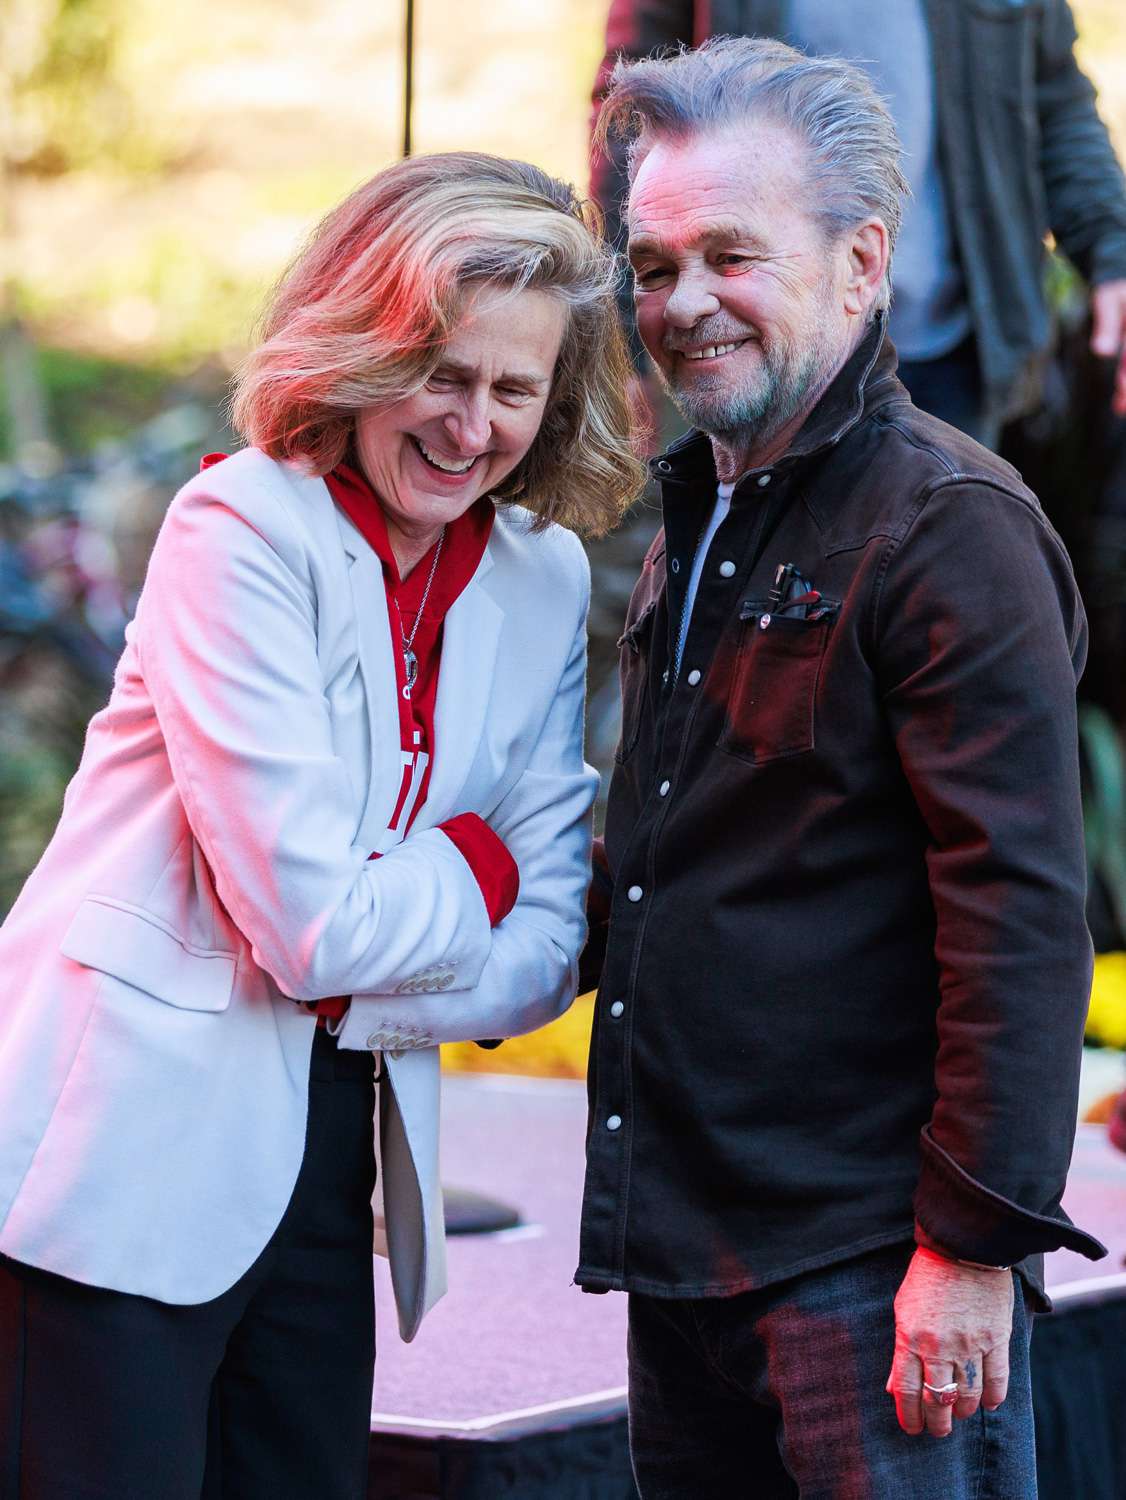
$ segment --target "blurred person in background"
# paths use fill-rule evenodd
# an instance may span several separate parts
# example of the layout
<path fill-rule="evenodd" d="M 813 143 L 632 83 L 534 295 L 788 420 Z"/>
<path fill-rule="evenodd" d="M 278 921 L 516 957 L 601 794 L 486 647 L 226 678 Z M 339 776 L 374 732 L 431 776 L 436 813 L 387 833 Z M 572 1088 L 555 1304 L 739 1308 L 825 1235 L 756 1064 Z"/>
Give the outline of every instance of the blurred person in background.
<path fill-rule="evenodd" d="M 1053 321 L 1045 290 L 1045 237 L 1050 233 L 1090 285 L 1091 349 L 1118 366 L 1112 396 L 1115 413 L 1126 414 L 1126 182 L 1095 104 L 1095 91 L 1074 58 L 1075 24 L 1065 0 L 611 0 L 605 50 L 594 88 L 596 118 L 617 57 L 638 58 L 661 48 L 697 45 L 711 34 L 775 37 L 810 53 L 845 57 L 864 67 L 889 104 L 904 146 L 911 193 L 896 254 L 890 331 L 899 355 L 899 375 L 917 405 L 994 447 L 1003 422 L 1035 408 L 1053 339 Z M 621 145 L 595 163 L 592 186 L 620 243 L 625 157 Z"/>
<path fill-rule="evenodd" d="M 233 412 L 246 449 L 214 460 L 175 497 L 159 534 L 108 705 L 95 717 L 56 832 L 0 932 L 0 1496 L 196 1499 L 205 1493 L 274 1500 L 357 1500 L 365 1494 L 374 1344 L 372 1265 L 377 1077 L 383 1223 L 402 1335 L 409 1340 L 444 1287 L 443 1212 L 438 1178 L 439 1042 L 529 1031 L 558 1014 L 574 996 L 596 778 L 581 755 L 588 567 L 576 532 L 611 526 L 639 486 L 622 393 L 628 368 L 614 305 L 614 263 L 568 186 L 523 163 L 459 152 L 407 161 L 376 175 L 326 218 L 278 286 L 259 346 L 239 376 Z"/>
<path fill-rule="evenodd" d="M 623 726 L 596 865 L 585 979 L 600 978 L 590 1059 L 590 1116 L 578 1283 L 591 1292 L 628 1291 L 630 1444 L 642 1500 L 727 1500 L 754 1494 L 824 1500 L 1033 1500 L 1036 1486 L 1028 1343 L 1032 1310 L 1045 1307 L 1041 1253 L 1066 1246 L 1094 1259 L 1106 1252 L 1060 1209 L 1075 1133 L 1081 1039 L 1091 979 L 1074 700 L 1087 635 L 1068 555 L 1019 475 L 990 451 L 911 404 L 885 331 L 890 269 L 906 189 L 894 123 L 863 71 L 844 60 L 806 56 L 778 42 L 740 38 L 616 69 L 601 120 L 629 142 L 628 232 L 639 332 L 670 394 L 694 429 L 654 462 L 665 523 L 646 556 L 621 639 Z"/>

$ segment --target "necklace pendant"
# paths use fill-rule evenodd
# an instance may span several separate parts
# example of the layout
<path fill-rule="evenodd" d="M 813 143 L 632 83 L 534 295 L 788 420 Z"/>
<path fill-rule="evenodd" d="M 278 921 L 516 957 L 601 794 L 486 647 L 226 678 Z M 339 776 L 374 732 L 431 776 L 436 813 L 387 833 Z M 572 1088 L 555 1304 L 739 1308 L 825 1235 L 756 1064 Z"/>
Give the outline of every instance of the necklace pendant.
<path fill-rule="evenodd" d="M 403 656 L 406 682 L 402 696 L 409 698 L 418 674 L 418 663 L 416 655 L 408 646 L 403 649 Z"/>
<path fill-rule="evenodd" d="M 434 553 L 434 557 L 410 635 L 403 633 L 401 612 L 399 612 L 399 624 L 402 646 L 405 675 L 405 684 L 401 690 L 403 698 L 409 700 L 418 674 L 418 660 L 412 648 L 413 642 L 423 617 L 442 551 L 446 530 L 443 525 Z M 399 608 L 397 598 L 395 602 L 397 612 Z"/>

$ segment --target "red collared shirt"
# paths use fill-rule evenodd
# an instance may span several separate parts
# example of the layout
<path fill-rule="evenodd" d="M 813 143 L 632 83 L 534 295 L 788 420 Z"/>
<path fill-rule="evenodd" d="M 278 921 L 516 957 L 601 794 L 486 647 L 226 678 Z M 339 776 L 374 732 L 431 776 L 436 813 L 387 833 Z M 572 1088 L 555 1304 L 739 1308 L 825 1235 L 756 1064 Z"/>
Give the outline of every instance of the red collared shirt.
<path fill-rule="evenodd" d="M 331 495 L 379 557 L 383 571 L 394 660 L 404 766 L 401 790 L 390 826 L 405 837 L 427 795 L 434 749 L 434 716 L 441 659 L 441 644 L 445 615 L 475 574 L 487 545 L 494 519 L 494 508 L 484 498 L 447 526 L 428 595 L 427 586 L 435 560 L 436 543 L 403 581 L 392 549 L 383 510 L 365 478 L 355 469 L 343 464 L 324 477 Z M 412 649 L 417 660 L 417 677 L 408 695 L 402 646 L 413 630 Z M 420 619 L 419 608 L 426 594 L 426 607 Z"/>

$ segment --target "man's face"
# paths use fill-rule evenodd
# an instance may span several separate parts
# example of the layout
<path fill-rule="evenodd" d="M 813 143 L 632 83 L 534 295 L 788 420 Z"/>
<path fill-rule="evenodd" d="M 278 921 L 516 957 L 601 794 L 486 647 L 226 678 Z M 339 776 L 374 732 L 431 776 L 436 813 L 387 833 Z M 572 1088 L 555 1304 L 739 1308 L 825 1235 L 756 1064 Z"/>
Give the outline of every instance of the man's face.
<path fill-rule="evenodd" d="M 657 139 L 639 167 L 629 201 L 629 257 L 634 270 L 638 330 L 668 391 L 688 420 L 712 436 L 762 442 L 810 409 L 847 350 L 850 329 L 842 295 L 848 267 L 846 250 L 830 246 L 810 210 L 801 143 L 785 128 L 764 124 L 678 141 Z"/>

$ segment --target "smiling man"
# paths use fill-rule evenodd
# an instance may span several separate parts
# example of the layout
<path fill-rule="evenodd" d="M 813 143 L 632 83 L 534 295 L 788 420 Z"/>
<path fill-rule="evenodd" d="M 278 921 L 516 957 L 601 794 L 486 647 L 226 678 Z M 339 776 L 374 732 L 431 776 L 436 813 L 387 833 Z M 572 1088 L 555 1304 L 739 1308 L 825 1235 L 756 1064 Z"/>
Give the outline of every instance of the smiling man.
<path fill-rule="evenodd" d="M 586 970 L 601 977 L 591 1058 L 588 1164 L 578 1282 L 588 1290 L 630 1292 L 630 1424 L 642 1500 L 731 1500 L 743 1496 L 1025 1500 L 1036 1492 L 1028 1361 L 1029 1311 L 1044 1305 L 1041 1252 L 1066 1245 L 1096 1259 L 1103 1250 L 1059 1208 L 1074 1132 L 1080 1039 L 1091 975 L 1073 701 L 1087 633 L 1068 558 L 1020 476 L 985 449 L 911 405 L 885 332 L 890 264 L 905 195 L 895 128 L 862 72 L 844 61 L 809 58 L 778 43 L 728 39 L 674 57 L 619 66 L 601 121 L 631 140 L 629 242 L 640 334 L 670 393 L 695 429 L 656 462 L 666 522 L 646 558 L 622 639 L 623 726 L 595 885 L 609 919 L 594 922 Z"/>

